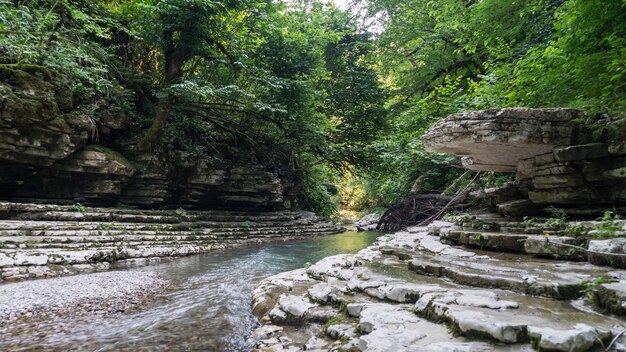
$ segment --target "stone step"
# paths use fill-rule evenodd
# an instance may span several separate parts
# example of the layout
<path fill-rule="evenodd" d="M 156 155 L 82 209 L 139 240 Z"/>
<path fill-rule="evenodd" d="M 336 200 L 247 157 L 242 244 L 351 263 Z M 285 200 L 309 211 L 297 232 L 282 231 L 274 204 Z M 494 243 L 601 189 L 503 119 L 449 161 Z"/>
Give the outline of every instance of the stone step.
<path fill-rule="evenodd" d="M 78 204 L 71 206 L 0 202 L 0 282 L 32 278 L 47 277 L 107 269 L 120 260 L 135 260 L 146 264 L 159 259 L 207 252 L 212 250 L 257 243 L 310 237 L 337 233 L 344 230 L 328 220 L 316 216 L 312 213 L 295 211 L 251 212 L 161 210 L 148 210 L 84 207 Z"/>
<path fill-rule="evenodd" d="M 392 351 L 529 351 L 531 346 L 537 350 L 552 351 L 602 351 L 626 326 L 623 320 L 593 312 L 583 301 L 570 301 L 525 295 L 507 290 L 469 287 L 437 277 L 418 275 L 408 270 L 406 261 L 381 253 L 396 248 L 403 250 L 420 250 L 421 238 L 414 233 L 397 233 L 384 236 L 373 246 L 361 251 L 358 255 L 339 255 L 326 258 L 305 269 L 301 269 L 267 278 L 259 284 L 253 294 L 255 314 L 276 326 L 298 325 L 298 331 L 309 331 L 322 341 L 316 341 L 326 350 L 358 346 L 360 350 Z M 317 312 L 328 306 L 344 307 L 323 330 L 315 327 Z M 275 340 L 267 339 L 256 343 L 259 350 L 297 336 L 276 328 Z M 454 248 L 441 248 L 441 252 L 450 258 L 460 258 L 468 255 Z M 352 335 L 351 328 L 361 333 Z M 418 245 L 410 249 L 410 242 Z"/>
<path fill-rule="evenodd" d="M 0 232 L 5 231 L 37 231 L 60 230 L 78 231 L 79 230 L 97 230 L 101 231 L 124 230 L 137 230 L 170 231 L 200 229 L 206 228 L 217 229 L 266 228 L 291 226 L 295 225 L 306 226 L 312 224 L 319 224 L 323 221 L 315 221 L 303 219 L 299 219 L 289 222 L 262 221 L 226 222 L 208 221 L 169 223 L 158 223 L 152 224 L 142 223 L 98 222 L 92 222 L 88 221 L 82 222 L 77 221 L 71 222 L 39 221 L 0 220 Z M 333 225 L 329 221 L 328 225 Z"/>
<path fill-rule="evenodd" d="M 48 247 L 44 246 L 24 248 L 18 250 L 12 249 L 0 249 L 0 274 L 4 271 L 13 267 L 36 266 L 43 266 L 53 264 L 90 264 L 102 262 L 113 262 L 120 259 L 182 256 L 192 254 L 204 253 L 211 250 L 227 247 L 237 244 L 254 243 L 255 241 L 282 240 L 327 234 L 326 231 L 312 231 L 295 234 L 280 234 L 256 237 L 231 236 L 218 239 L 207 239 L 191 241 L 180 241 L 173 239 L 162 241 L 143 241 L 90 243 L 87 247 L 79 243 L 69 244 L 58 244 Z"/>
<path fill-rule="evenodd" d="M 391 277 L 386 273 L 401 272 L 403 266 L 391 263 L 386 265 L 378 263 L 372 270 L 358 268 L 346 286 L 369 296 L 401 304 L 414 303 L 415 313 L 422 318 L 435 322 L 444 322 L 457 334 L 471 338 L 486 339 L 508 344 L 525 343 L 535 343 L 544 350 L 550 350 L 549 346 L 562 337 L 565 341 L 558 350 L 570 350 L 572 342 L 586 336 L 583 350 L 588 350 L 600 340 L 607 343 L 611 336 L 611 330 L 620 320 L 579 310 L 568 302 L 559 302 L 545 298 L 531 297 L 501 290 L 490 290 L 453 286 L 448 283 L 398 275 Z"/>
<path fill-rule="evenodd" d="M 542 257 L 562 260 L 579 261 L 587 261 L 588 257 L 584 238 L 577 238 L 544 234 L 546 235 L 536 235 L 513 233 L 454 230 L 444 231 L 439 236 L 442 243 L 453 245 L 460 245 L 472 248 L 489 251 L 522 253 Z"/>
<path fill-rule="evenodd" d="M 135 232 L 111 234 L 68 235 L 48 236 L 0 236 L 0 242 L 4 248 L 10 248 L 10 245 L 15 245 L 26 244 L 30 246 L 35 246 L 44 244 L 50 246 L 72 244 L 87 244 L 96 242 L 103 243 L 114 242 L 171 240 L 176 241 L 190 241 L 188 242 L 211 240 L 219 241 L 223 239 L 244 237 L 249 238 L 257 238 L 274 237 L 284 235 L 298 235 L 303 234 L 310 235 L 318 233 L 324 233 L 334 229 L 329 227 L 310 228 L 304 227 L 298 228 L 288 228 L 258 231 L 204 232 L 189 232 L 185 231 L 177 232 Z"/>
<path fill-rule="evenodd" d="M 315 216 L 305 213 L 292 211 L 256 212 L 208 211 L 186 210 L 179 213 L 179 210 L 150 210 L 107 208 L 96 208 L 77 206 L 69 206 L 20 203 L 0 202 L 0 219 L 48 221 L 89 221 L 108 222 L 112 221 L 123 222 L 152 223 L 177 223 L 187 221 L 218 221 L 222 222 L 269 221 L 286 222 Z"/>
<path fill-rule="evenodd" d="M 269 214 L 265 217 L 242 215 L 230 215 L 207 213 L 177 215 L 173 213 L 160 215 L 140 214 L 122 214 L 102 212 L 64 212 L 50 211 L 52 212 L 32 213 L 23 213 L 13 216 L 1 216 L 6 219 L 42 221 L 74 221 L 121 222 L 150 223 L 172 223 L 204 221 L 229 222 L 262 221 L 290 222 L 301 218 L 294 215 L 273 215 Z"/>
<path fill-rule="evenodd" d="M 462 245 L 476 248 L 500 251 L 504 251 L 520 253 L 524 253 L 524 242 L 528 237 L 528 235 L 524 234 L 494 232 L 474 231 L 453 230 L 440 235 L 441 242 L 452 245 Z"/>
<path fill-rule="evenodd" d="M 626 271 L 615 270 L 611 268 L 598 266 L 583 262 L 562 262 L 528 256 L 520 256 L 513 253 L 504 253 L 452 247 L 439 241 L 437 237 L 431 236 L 426 232 L 404 233 L 394 234 L 397 238 L 394 243 L 408 237 L 414 242 L 408 249 L 405 240 L 405 246 L 395 246 L 385 245 L 378 248 L 385 254 L 408 260 L 408 268 L 419 274 L 446 278 L 463 285 L 507 289 L 517 292 L 561 299 L 569 299 L 583 296 L 588 283 L 600 277 L 626 279 Z"/>
<path fill-rule="evenodd" d="M 218 236 L 231 233 L 252 234 L 280 232 L 290 232 L 306 230 L 313 226 L 306 224 L 295 224 L 292 226 L 285 226 L 283 223 L 282 226 L 263 226 L 251 227 L 241 226 L 237 227 L 209 228 L 199 228 L 191 229 L 187 228 L 175 229 L 156 229 L 143 229 L 137 230 L 130 228 L 119 229 L 77 230 L 0 230 L 0 236 L 8 241 L 12 237 L 55 237 L 80 236 L 84 237 L 97 236 L 142 235 L 195 235 L 199 236 L 206 235 L 214 235 Z M 336 227 L 334 225 L 321 223 L 314 226 L 318 229 L 331 229 Z"/>

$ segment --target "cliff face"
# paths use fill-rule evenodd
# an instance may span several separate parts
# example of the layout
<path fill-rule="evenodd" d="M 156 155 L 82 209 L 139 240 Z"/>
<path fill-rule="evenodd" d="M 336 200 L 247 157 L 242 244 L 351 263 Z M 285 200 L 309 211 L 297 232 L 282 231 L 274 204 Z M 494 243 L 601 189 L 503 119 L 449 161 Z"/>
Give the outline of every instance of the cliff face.
<path fill-rule="evenodd" d="M 144 154 L 134 151 L 132 146 L 112 143 L 108 148 L 97 143 L 106 136 L 126 127 L 126 116 L 121 112 L 112 113 L 95 105 L 87 106 L 74 103 L 71 93 L 65 88 L 59 87 L 39 72 L 28 73 L 20 70 L 3 70 L 0 75 L 0 199 L 49 201 L 54 202 L 78 202 L 96 205 L 114 205 L 118 203 L 143 207 L 179 207 L 213 209 L 234 209 L 269 210 L 283 208 L 284 182 L 276 174 L 259 165 L 233 160 L 218 165 L 175 151 L 168 154 Z"/>
<path fill-rule="evenodd" d="M 571 109 L 532 109 L 517 108 L 488 110 L 452 115 L 438 122 L 424 134 L 423 141 L 428 151 L 452 153 L 461 156 L 465 167 L 476 170 L 508 172 L 517 174 L 515 184 L 492 192 L 501 211 L 521 216 L 530 210 L 548 206 L 556 206 L 568 208 L 597 206 L 610 207 L 626 205 L 626 149 L 624 145 L 626 138 L 626 119 L 600 121 L 594 125 L 581 122 L 587 120 L 582 112 Z"/>

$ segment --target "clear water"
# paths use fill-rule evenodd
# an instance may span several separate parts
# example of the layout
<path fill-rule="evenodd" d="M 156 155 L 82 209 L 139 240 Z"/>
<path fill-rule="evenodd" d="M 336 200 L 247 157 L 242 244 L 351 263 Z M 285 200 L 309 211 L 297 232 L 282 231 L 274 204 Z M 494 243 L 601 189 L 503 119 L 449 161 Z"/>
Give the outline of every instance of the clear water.
<path fill-rule="evenodd" d="M 138 269 L 156 271 L 164 278 L 174 281 L 175 290 L 154 299 L 152 303 L 137 313 L 118 316 L 111 318 L 94 318 L 90 321 L 62 322 L 69 325 L 55 333 L 40 337 L 35 336 L 25 337 L 21 344 L 25 349 L 105 351 L 245 351 L 249 349 L 245 342 L 246 336 L 259 324 L 251 311 L 251 293 L 256 283 L 264 278 L 280 272 L 301 268 L 308 262 L 313 263 L 327 256 L 342 253 L 354 253 L 372 243 L 380 233 L 374 232 L 345 232 L 341 234 L 300 241 L 263 245 L 188 257 L 162 264 Z"/>

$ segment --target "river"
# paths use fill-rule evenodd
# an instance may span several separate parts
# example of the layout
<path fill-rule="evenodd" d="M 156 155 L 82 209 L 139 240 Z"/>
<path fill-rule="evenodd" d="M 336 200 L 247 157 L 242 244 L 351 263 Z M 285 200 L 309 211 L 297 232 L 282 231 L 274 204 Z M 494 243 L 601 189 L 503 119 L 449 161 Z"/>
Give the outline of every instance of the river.
<path fill-rule="evenodd" d="M 68 325 L 57 334 L 47 335 L 43 341 L 34 337 L 39 348 L 54 350 L 114 351 L 248 351 L 245 339 L 258 324 L 251 311 L 251 293 L 256 283 L 264 278 L 280 272 L 301 268 L 308 262 L 313 263 L 327 256 L 342 253 L 354 253 L 371 244 L 380 233 L 372 232 L 345 232 L 340 234 L 299 241 L 262 245 L 187 257 L 157 265 L 129 270 L 156 271 L 162 277 L 174 283 L 172 289 L 157 297 L 136 313 L 119 315 L 108 318 L 95 317 L 89 321 L 61 322 Z"/>

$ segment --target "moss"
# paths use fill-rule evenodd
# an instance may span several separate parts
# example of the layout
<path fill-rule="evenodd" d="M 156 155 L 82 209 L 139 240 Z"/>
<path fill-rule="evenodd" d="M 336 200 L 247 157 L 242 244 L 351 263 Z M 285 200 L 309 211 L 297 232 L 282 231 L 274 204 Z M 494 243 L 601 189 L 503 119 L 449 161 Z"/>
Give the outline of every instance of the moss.
<path fill-rule="evenodd" d="M 411 271 L 409 271 L 407 267 L 402 267 L 387 265 L 380 263 L 376 262 L 366 263 L 366 266 L 375 272 L 387 276 L 403 279 L 414 279 L 417 275 Z"/>
<path fill-rule="evenodd" d="M 58 75 L 48 67 L 40 65 L 32 64 L 0 64 L 0 72 L 3 73 L 15 74 L 21 71 L 26 73 L 30 75 L 41 75 L 47 80 L 52 80 L 54 76 Z"/>

